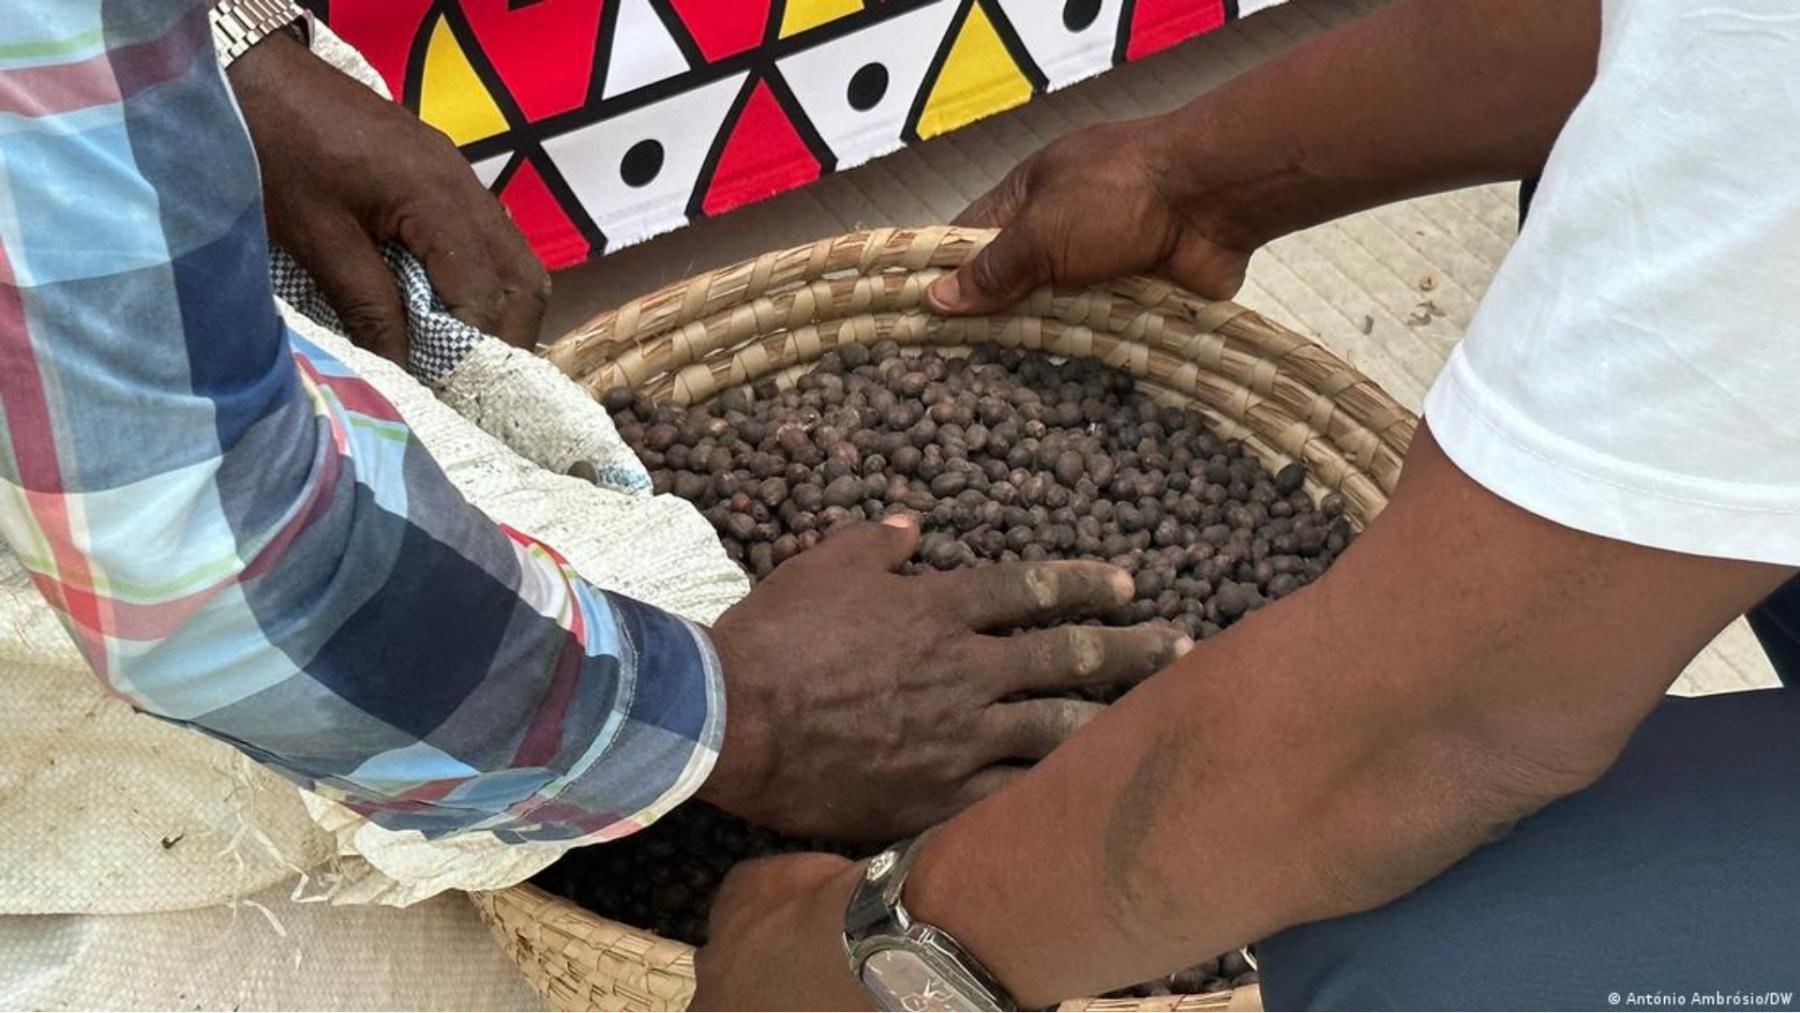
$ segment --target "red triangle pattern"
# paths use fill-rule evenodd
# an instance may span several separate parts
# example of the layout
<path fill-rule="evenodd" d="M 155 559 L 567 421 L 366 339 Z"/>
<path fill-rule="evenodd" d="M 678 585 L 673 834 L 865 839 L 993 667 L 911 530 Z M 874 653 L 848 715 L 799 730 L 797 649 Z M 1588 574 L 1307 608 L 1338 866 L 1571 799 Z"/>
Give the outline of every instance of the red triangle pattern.
<path fill-rule="evenodd" d="M 757 46 L 762 40 L 769 16 L 770 0 L 670 0 L 671 5 L 707 61 L 712 62 Z"/>
<path fill-rule="evenodd" d="M 331 0 L 329 25 L 333 30 L 352 44 L 383 77 L 392 95 L 403 96 L 410 51 L 433 0 Z"/>
<path fill-rule="evenodd" d="M 1225 0 L 1136 0 L 1126 51 L 1127 60 L 1135 60 L 1173 45 L 1190 37 L 1215 29 L 1226 21 Z"/>
<path fill-rule="evenodd" d="M 439 2 L 459 7 L 477 42 L 469 54 L 478 66 L 489 66 L 527 119 L 536 121 L 581 108 L 586 103 L 596 63 L 606 59 L 597 49 L 604 0 L 353 0 L 329 0 L 329 24 L 371 62 L 397 96 L 401 94 L 427 18 Z M 818 179 L 823 168 L 766 82 L 760 80 L 729 130 L 701 202 L 702 213 L 714 215 Z M 575 264 L 601 252 L 605 243 L 590 243 L 530 160 L 513 172 L 499 195 L 546 264 L 554 269 Z M 774 0 L 656 0 L 675 13 L 708 63 L 756 49 L 767 35 Z M 1226 19 L 1225 0 L 1134 0 L 1124 55 L 1133 61 L 1220 26 Z M 576 166 L 576 171 L 611 171 L 613 167 Z M 868 0 L 877 6 L 892 0 Z"/>
<path fill-rule="evenodd" d="M 758 81 L 722 150 L 702 205 L 703 212 L 710 216 L 818 179 L 822 168 L 764 81 Z"/>
<path fill-rule="evenodd" d="M 590 244 L 570 219 L 532 162 L 526 161 L 517 168 L 498 197 L 525 232 L 530 243 L 546 266 L 552 269 L 574 265 L 586 260 L 592 251 Z"/>
<path fill-rule="evenodd" d="M 578 108 L 585 102 L 594 65 L 602 0 L 541 0 L 512 10 L 507 0 L 459 0 L 481 48 L 528 120 L 536 120 Z"/>

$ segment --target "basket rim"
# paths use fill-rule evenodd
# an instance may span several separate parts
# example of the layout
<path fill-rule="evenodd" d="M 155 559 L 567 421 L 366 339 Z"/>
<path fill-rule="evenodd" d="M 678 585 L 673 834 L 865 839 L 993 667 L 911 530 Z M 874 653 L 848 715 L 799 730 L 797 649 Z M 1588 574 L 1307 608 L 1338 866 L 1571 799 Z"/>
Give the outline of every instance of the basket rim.
<path fill-rule="evenodd" d="M 692 975 L 694 946 L 657 936 L 586 909 L 529 881 L 497 890 L 470 892 L 468 896 L 492 932 L 498 935 L 502 930 L 499 920 L 504 917 L 495 908 L 504 895 L 530 902 L 557 913 L 563 913 L 584 923 L 615 927 L 633 935 L 650 937 L 671 948 L 679 948 L 681 952 L 664 970 Z M 1059 1005 L 1058 1010 L 1071 1011 L 1091 1010 L 1118 1013 L 1125 1011 L 1230 1010 L 1262 1009 L 1260 985 L 1252 984 L 1214 992 L 1140 999 L 1071 999 Z"/>
<path fill-rule="evenodd" d="M 893 338 L 905 346 L 953 347 L 986 342 L 1094 357 L 1133 373 L 1166 403 L 1184 403 L 1202 411 L 1227 438 L 1243 439 L 1272 467 L 1297 459 L 1308 463 L 1313 492 L 1340 491 L 1352 502 L 1359 522 L 1379 512 L 1393 488 L 1418 418 L 1367 376 L 1323 346 L 1234 302 L 1202 299 L 1166 280 L 1137 274 L 1081 289 L 1039 289 L 1007 313 L 985 317 L 942 318 L 923 308 L 923 289 L 940 274 L 965 262 L 997 234 L 994 230 L 933 226 L 856 231 L 765 254 L 672 283 L 586 320 L 541 352 L 596 396 L 619 384 L 689 404 L 778 370 L 794 368 L 838 344 Z"/>

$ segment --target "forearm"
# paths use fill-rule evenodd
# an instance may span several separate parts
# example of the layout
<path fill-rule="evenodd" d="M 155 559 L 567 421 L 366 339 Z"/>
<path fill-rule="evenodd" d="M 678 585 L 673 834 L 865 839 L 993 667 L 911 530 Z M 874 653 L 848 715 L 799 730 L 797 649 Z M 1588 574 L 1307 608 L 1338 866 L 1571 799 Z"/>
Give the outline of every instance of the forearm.
<path fill-rule="evenodd" d="M 1569 532 L 1504 504 L 1455 473 L 1421 428 L 1406 478 L 1388 512 L 1318 584 L 1259 613 L 1135 690 L 1012 788 L 946 825 L 927 845 L 905 895 L 916 916 L 950 930 L 1029 1006 L 1143 979 L 1291 925 L 1375 906 L 1407 892 L 1524 815 L 1598 777 L 1688 658 L 1719 628 L 1785 577 L 1783 570 L 1661 553 Z"/>
<path fill-rule="evenodd" d="M 1162 186 L 1219 242 L 1247 251 L 1281 235 L 1375 205 L 1480 182 L 1522 178 L 1541 166 L 1565 119 L 1593 78 L 1600 31 L 1598 0 L 1405 0 L 1305 43 L 1154 122 Z"/>
<path fill-rule="evenodd" d="M 1356 866 L 1379 833 L 1391 853 L 1389 881 L 1422 880 L 1479 841 L 1469 824 L 1499 821 L 1499 814 L 1434 813 L 1430 833 L 1406 836 L 1379 826 L 1381 804 L 1422 805 L 1420 775 L 1447 776 L 1443 759 L 1420 756 L 1424 744 L 1360 692 L 1322 693 L 1303 645 L 1271 632 L 1267 621 L 1251 621 L 1222 641 L 1206 645 L 1122 701 L 1013 790 L 944 827 L 930 843 L 906 893 L 917 917 L 946 927 L 985 962 L 1027 1007 L 1147 980 L 1291 925 L 1379 903 Z M 1455 730 L 1439 728 L 1435 739 L 1454 753 Z"/>
<path fill-rule="evenodd" d="M 1480 842 L 1473 825 L 1504 821 L 1497 808 L 1420 814 L 1433 824 L 1418 834 L 1385 825 L 1381 805 L 1424 806 L 1425 777 L 1450 778 L 1458 731 L 1440 728 L 1429 740 L 1410 734 L 1358 692 L 1326 695 L 1306 686 L 1308 663 L 1290 637 L 1270 636 L 1265 623 L 1250 622 L 1225 640 L 1207 645 L 1124 700 L 1014 789 L 947 825 L 931 840 L 906 893 L 915 916 L 950 929 L 1030 1008 L 1150 979 L 1291 925 L 1374 905 L 1387 898 L 1371 888 L 1362 865 L 1372 859 L 1386 866 L 1384 881 L 1411 886 Z M 1433 741 L 1450 756 L 1428 756 Z M 1377 839 L 1390 853 L 1370 856 Z M 1394 824 L 1419 822 L 1392 812 Z"/>

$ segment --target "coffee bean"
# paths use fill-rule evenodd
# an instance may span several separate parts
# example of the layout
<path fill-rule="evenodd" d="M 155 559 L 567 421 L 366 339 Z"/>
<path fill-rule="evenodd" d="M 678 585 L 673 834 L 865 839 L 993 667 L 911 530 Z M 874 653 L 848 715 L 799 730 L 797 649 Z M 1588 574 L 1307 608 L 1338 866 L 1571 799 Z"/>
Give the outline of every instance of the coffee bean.
<path fill-rule="evenodd" d="M 835 478 L 826 485 L 823 491 L 823 501 L 828 508 L 847 508 L 855 505 L 862 500 L 864 493 L 864 486 L 859 478 L 846 473 Z"/>
<path fill-rule="evenodd" d="M 1254 590 L 1242 583 L 1228 580 L 1219 586 L 1214 599 L 1218 606 L 1219 615 L 1228 620 L 1239 618 L 1260 602 Z"/>
<path fill-rule="evenodd" d="M 787 482 L 782 477 L 771 476 L 758 483 L 756 497 L 764 504 L 771 508 L 779 506 L 787 499 L 789 491 Z"/>
<path fill-rule="evenodd" d="M 675 474 L 669 489 L 673 494 L 687 500 L 698 502 L 711 494 L 711 481 L 705 476 L 687 471 L 682 471 Z"/>
<path fill-rule="evenodd" d="M 631 408 L 634 396 L 632 390 L 628 387 L 621 386 L 609 389 L 601 398 L 601 404 L 609 414 L 619 414 L 627 411 Z"/>
<path fill-rule="evenodd" d="M 1306 470 L 1304 465 L 1298 462 L 1293 462 L 1283 467 L 1274 477 L 1273 488 L 1276 493 L 1285 496 L 1301 488 L 1306 478 Z"/>
<path fill-rule="evenodd" d="M 1058 454 L 1053 465 L 1053 472 L 1056 480 L 1066 486 L 1072 486 L 1085 474 L 1085 462 L 1080 454 L 1071 449 Z"/>
<path fill-rule="evenodd" d="M 968 483 L 967 475 L 958 471 L 945 471 L 931 480 L 930 485 L 931 492 L 935 495 L 941 497 L 953 496 L 965 489 Z"/>
<path fill-rule="evenodd" d="M 1251 969 L 1243 954 L 1235 950 L 1223 955 L 1220 959 L 1219 970 L 1220 976 L 1230 978 L 1246 973 Z"/>
<path fill-rule="evenodd" d="M 961 559 L 961 544 L 954 538 L 940 532 L 935 532 L 922 538 L 919 549 L 919 555 L 928 564 L 939 569 L 950 569 L 958 565 Z"/>
<path fill-rule="evenodd" d="M 773 561 L 777 566 L 796 555 L 800 551 L 799 540 L 795 534 L 781 534 L 772 544 L 772 555 Z"/>

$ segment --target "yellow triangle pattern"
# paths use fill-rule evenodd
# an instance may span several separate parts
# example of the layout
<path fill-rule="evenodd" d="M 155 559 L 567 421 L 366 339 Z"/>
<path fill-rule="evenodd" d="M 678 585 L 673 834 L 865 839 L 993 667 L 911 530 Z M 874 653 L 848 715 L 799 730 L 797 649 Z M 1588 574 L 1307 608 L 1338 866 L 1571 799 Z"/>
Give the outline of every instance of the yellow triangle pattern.
<path fill-rule="evenodd" d="M 459 146 L 502 133 L 509 128 L 505 116 L 477 74 L 444 17 L 440 16 L 432 30 L 426 53 L 420 88 L 420 117 L 445 133 Z"/>
<path fill-rule="evenodd" d="M 1015 63 L 981 4 L 973 4 L 929 95 L 916 127 L 919 137 L 928 138 L 949 131 L 986 116 L 1026 103 L 1032 96 L 1032 84 Z"/>
<path fill-rule="evenodd" d="M 859 11 L 863 9 L 862 0 L 788 0 L 783 13 L 780 37 L 785 38 Z"/>

